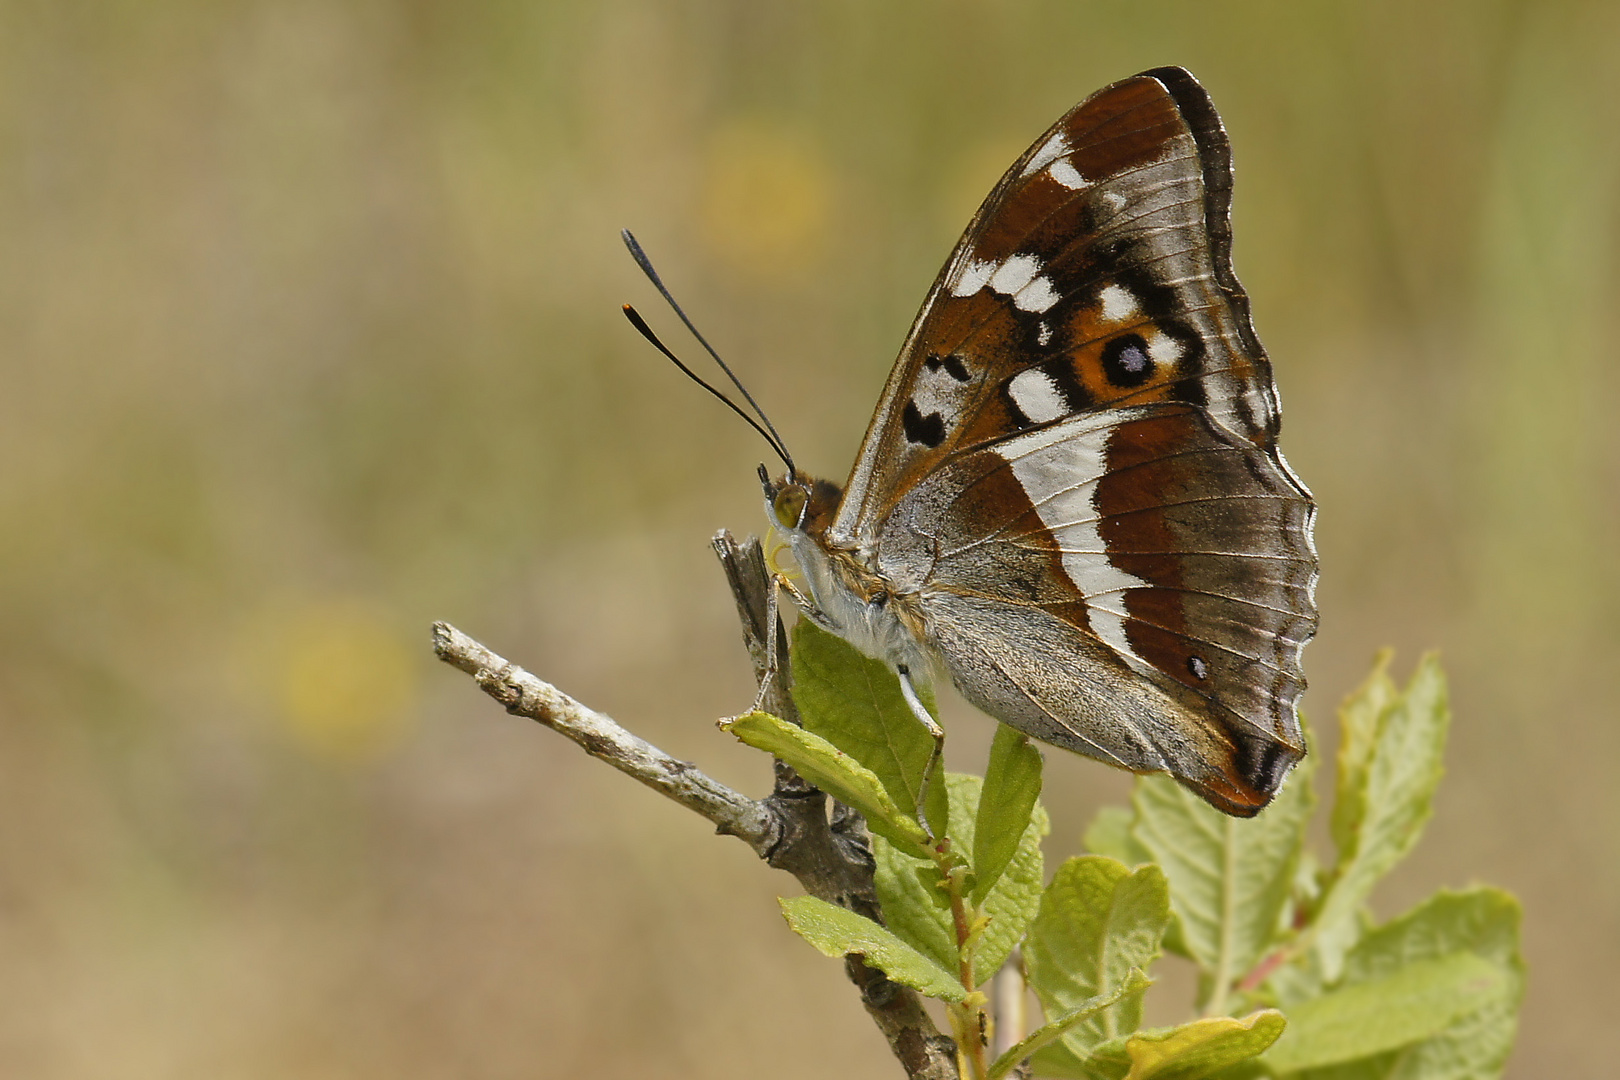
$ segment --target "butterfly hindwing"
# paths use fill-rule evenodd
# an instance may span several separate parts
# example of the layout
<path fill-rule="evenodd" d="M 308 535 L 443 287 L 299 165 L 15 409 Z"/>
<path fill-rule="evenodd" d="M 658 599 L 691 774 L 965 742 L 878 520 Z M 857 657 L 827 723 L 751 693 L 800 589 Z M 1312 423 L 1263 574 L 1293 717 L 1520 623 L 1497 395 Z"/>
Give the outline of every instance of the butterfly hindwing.
<path fill-rule="evenodd" d="M 1308 543 L 1311 505 L 1270 455 L 1224 432 L 1195 407 L 1171 402 L 1093 412 L 955 456 L 912 489 L 882 526 L 875 556 L 881 574 L 895 581 L 914 573 L 936 648 L 960 689 L 986 711 L 1045 740 L 1142 770 L 1167 769 L 1237 813 L 1258 809 L 1302 749 L 1294 709 L 1303 690 L 1299 656 L 1316 623 L 1311 593 L 1316 561 Z M 1069 643 L 1033 668 L 1024 662 L 1033 641 Z M 979 613 L 973 627 L 949 626 L 964 609 Z M 971 654 L 950 644 L 973 640 Z"/>

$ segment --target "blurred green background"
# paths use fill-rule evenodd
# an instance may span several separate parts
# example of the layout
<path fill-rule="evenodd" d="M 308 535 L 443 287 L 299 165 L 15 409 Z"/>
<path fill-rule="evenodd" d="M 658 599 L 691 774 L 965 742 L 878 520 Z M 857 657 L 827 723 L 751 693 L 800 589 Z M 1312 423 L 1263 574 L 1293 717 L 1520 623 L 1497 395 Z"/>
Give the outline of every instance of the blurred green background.
<path fill-rule="evenodd" d="M 1532 980 L 1512 1076 L 1599 1076 L 1614 1069 L 1613 984 L 1620 961 L 1620 726 L 1613 689 L 1620 625 L 1616 316 L 1620 245 L 1620 6 L 1610 0 L 1194 3 L 763 0 L 26 2 L 0 1 L 0 496 L 0 1075 L 41 1079 L 891 1076 L 897 1073 L 837 966 L 790 937 L 771 898 L 795 886 L 686 814 L 497 708 L 428 652 L 428 621 L 443 617 L 738 788 L 762 792 L 768 770 L 710 724 L 749 703 L 749 674 L 708 536 L 763 527 L 753 467 L 765 448 L 641 343 L 615 309 L 627 299 L 672 328 L 617 241 L 629 225 L 813 470 L 842 478 L 915 307 L 981 195 L 1031 138 L 1092 89 L 1151 65 L 1188 65 L 1212 91 L 1236 145 L 1236 258 L 1287 404 L 1284 447 L 1321 502 L 1322 632 L 1307 656 L 1321 754 L 1331 747 L 1333 706 L 1387 642 L 1404 677 L 1420 649 L 1444 648 L 1457 708 L 1448 772 L 1428 839 L 1376 899 L 1389 916 L 1440 885 L 1499 882 L 1523 896 Z M 1051 859 L 1072 853 L 1095 806 L 1124 798 L 1129 778 L 1050 750 Z M 990 722 L 950 710 L 956 766 L 977 769 Z"/>

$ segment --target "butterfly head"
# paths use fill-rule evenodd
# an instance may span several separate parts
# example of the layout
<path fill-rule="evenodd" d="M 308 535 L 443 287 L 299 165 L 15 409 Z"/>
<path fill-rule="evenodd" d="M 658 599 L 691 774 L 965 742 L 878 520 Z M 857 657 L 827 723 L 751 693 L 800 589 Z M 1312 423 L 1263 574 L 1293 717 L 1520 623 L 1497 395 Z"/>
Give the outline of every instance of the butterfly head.
<path fill-rule="evenodd" d="M 843 493 L 837 485 L 825 480 L 810 478 L 796 472 L 791 472 L 772 480 L 763 463 L 758 470 L 765 496 L 767 513 L 774 524 L 790 532 L 820 535 L 830 526 Z"/>
<path fill-rule="evenodd" d="M 789 575 L 804 591 L 794 594 L 805 616 L 827 631 L 842 638 L 865 655 L 910 671 L 925 682 L 932 676 L 933 659 L 922 646 L 922 617 L 913 596 L 897 592 L 894 583 L 865 562 L 860 554 L 828 536 L 842 500 L 842 488 L 829 481 L 811 478 L 792 470 L 773 480 L 762 464 L 759 471 L 769 518 L 785 537 L 798 571 Z"/>

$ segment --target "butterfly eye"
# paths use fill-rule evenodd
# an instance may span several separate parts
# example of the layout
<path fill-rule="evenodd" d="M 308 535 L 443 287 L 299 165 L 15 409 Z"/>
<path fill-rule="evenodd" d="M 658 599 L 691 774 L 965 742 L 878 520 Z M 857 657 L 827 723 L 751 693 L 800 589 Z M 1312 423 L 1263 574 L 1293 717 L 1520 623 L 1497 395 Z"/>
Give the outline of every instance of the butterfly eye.
<path fill-rule="evenodd" d="M 799 527 L 808 501 L 808 492 L 803 488 L 790 485 L 783 488 L 774 498 L 773 511 L 778 521 L 784 528 L 795 529 Z"/>

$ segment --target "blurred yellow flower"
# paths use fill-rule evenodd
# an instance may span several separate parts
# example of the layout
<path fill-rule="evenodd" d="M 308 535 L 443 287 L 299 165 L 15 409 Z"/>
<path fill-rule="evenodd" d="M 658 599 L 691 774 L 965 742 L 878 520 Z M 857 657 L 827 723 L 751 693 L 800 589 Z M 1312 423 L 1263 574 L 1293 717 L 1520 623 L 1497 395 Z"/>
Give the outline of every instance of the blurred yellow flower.
<path fill-rule="evenodd" d="M 415 673 L 409 652 L 397 632 L 376 609 L 356 600 L 319 600 L 301 606 L 281 625 L 275 658 L 274 689 L 282 721 L 295 742 L 314 757 L 350 762 L 370 758 L 396 744 L 405 733 L 408 709 L 415 696 Z"/>
<path fill-rule="evenodd" d="M 825 231 L 832 208 L 833 175 L 821 152 L 804 135 L 752 119 L 729 123 L 713 136 L 707 159 L 707 175 L 702 194 L 701 219 L 705 238 L 716 253 L 747 273 L 785 277 L 817 261 L 824 251 Z"/>

